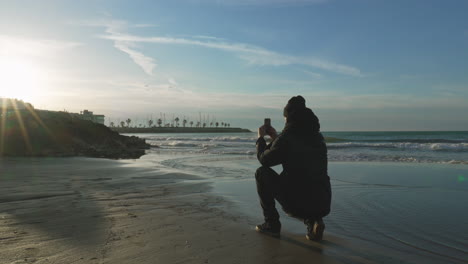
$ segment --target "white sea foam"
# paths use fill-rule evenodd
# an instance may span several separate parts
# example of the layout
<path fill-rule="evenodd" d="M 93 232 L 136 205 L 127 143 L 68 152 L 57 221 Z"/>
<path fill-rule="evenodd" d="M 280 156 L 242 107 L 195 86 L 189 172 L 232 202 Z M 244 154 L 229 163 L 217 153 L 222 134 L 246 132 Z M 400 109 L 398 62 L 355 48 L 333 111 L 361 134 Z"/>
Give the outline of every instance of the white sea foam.
<path fill-rule="evenodd" d="M 180 147 L 196 147 L 199 145 L 197 144 L 187 142 L 177 141 L 172 141 L 170 142 L 169 142 L 165 144 L 161 144 L 161 146 L 165 146 Z"/>
<path fill-rule="evenodd" d="M 154 137 L 148 137 L 149 140 L 162 141 L 191 141 L 212 142 L 219 141 L 232 142 L 255 142 L 257 138 L 253 137 L 244 137 L 228 136 L 206 137 L 156 137 L 152 136 Z"/>
<path fill-rule="evenodd" d="M 396 143 L 380 143 L 358 142 L 348 142 L 344 143 L 331 143 L 327 144 L 329 149 L 360 148 L 392 149 L 413 150 L 421 150 L 444 151 L 468 151 L 468 143 L 402 143 L 404 142 Z"/>
<path fill-rule="evenodd" d="M 464 164 L 468 164 L 468 139 L 455 139 L 449 135 L 445 138 L 440 133 L 436 133 L 437 138 L 428 138 L 426 133 L 420 136 L 411 134 L 412 138 L 408 138 L 408 134 L 399 137 L 389 132 L 392 136 L 387 139 L 377 139 L 370 136 L 366 139 L 363 135 L 366 133 L 360 133 L 360 139 L 356 140 L 354 134 L 349 134 L 349 140 L 341 134 L 333 135 L 333 140 L 339 140 L 332 143 L 327 143 L 328 150 L 328 157 L 330 161 L 359 161 L 429 163 Z M 256 153 L 255 145 L 256 137 L 252 132 L 248 134 L 234 135 L 206 134 L 162 135 L 153 134 L 145 137 L 150 144 L 160 148 L 154 148 L 154 151 L 164 151 L 186 153 L 221 155 L 241 155 L 254 157 Z"/>

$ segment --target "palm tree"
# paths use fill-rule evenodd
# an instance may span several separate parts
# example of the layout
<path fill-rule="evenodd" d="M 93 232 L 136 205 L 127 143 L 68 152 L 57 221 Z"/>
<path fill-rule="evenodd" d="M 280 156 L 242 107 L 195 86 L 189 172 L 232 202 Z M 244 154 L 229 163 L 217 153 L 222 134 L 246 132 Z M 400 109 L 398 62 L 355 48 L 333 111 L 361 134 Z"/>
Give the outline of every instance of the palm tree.
<path fill-rule="evenodd" d="M 185 118 L 183 121 L 183 127 L 185 127 L 187 122 L 187 120 Z"/>
<path fill-rule="evenodd" d="M 213 125 L 213 122 L 210 122 L 210 127 L 214 126 Z"/>
<path fill-rule="evenodd" d="M 127 127 L 130 127 L 131 120 L 129 117 L 125 122 L 127 123 Z"/>
<path fill-rule="evenodd" d="M 192 128 L 193 125 L 193 121 L 190 121 L 190 125 Z"/>
<path fill-rule="evenodd" d="M 204 121 L 203 126 L 204 129 L 206 127 L 206 123 Z"/>
<path fill-rule="evenodd" d="M 198 121 L 196 125 L 197 128 L 200 127 L 200 121 Z"/>
<path fill-rule="evenodd" d="M 178 127 L 178 123 L 180 119 L 179 119 L 177 116 L 174 120 L 176 124 L 176 127 Z"/>
<path fill-rule="evenodd" d="M 160 117 L 157 121 L 158 126 L 161 127 L 162 123 L 162 119 Z"/>
<path fill-rule="evenodd" d="M 217 128 L 219 125 L 219 123 L 217 122 L 215 124 Z"/>
<path fill-rule="evenodd" d="M 124 121 L 121 121 L 120 124 L 122 128 L 124 127 L 125 123 Z"/>
<path fill-rule="evenodd" d="M 149 119 L 151 120 L 148 120 L 148 126 L 151 128 L 153 124 L 153 120 Z"/>

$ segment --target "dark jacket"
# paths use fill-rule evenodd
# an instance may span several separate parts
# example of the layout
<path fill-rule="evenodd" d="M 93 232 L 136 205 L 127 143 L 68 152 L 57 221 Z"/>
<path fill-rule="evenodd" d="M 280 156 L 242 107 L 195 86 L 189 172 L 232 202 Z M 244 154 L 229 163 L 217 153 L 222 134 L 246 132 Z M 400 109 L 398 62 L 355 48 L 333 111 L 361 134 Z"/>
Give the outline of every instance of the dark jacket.
<path fill-rule="evenodd" d="M 277 165 L 282 164 L 283 170 L 280 175 L 282 204 L 284 210 L 290 215 L 303 218 L 308 217 L 322 217 L 328 215 L 330 211 L 331 195 L 330 179 L 327 172 L 327 148 L 321 133 L 302 128 L 298 128 L 293 126 L 287 126 L 283 132 L 271 143 L 268 146 L 263 138 L 259 138 L 257 142 L 257 158 L 263 166 L 270 167 Z"/>

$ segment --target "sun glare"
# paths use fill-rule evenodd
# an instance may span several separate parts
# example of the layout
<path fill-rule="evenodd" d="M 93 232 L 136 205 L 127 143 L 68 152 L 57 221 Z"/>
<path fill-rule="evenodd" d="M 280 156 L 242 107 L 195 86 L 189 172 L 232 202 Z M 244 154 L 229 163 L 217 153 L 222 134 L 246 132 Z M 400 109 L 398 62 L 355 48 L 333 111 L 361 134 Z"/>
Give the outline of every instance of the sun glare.
<path fill-rule="evenodd" d="M 0 97 L 15 98 L 29 102 L 34 100 L 39 94 L 40 89 L 39 68 L 35 65 L 27 61 L 16 58 L 0 57 Z"/>

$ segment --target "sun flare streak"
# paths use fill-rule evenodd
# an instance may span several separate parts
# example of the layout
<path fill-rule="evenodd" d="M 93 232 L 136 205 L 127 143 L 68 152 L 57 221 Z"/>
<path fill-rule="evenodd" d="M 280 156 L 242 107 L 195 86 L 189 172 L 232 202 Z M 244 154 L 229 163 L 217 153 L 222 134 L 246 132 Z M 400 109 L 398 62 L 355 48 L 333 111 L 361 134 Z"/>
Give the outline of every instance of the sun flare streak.
<path fill-rule="evenodd" d="M 23 136 L 24 142 L 29 152 L 32 153 L 32 147 L 27 129 L 26 128 L 23 119 L 21 115 L 21 111 L 19 110 L 15 100 L 11 100 L 14 109 L 15 110 L 13 110 L 16 116 L 18 123 L 20 127 L 21 132 Z"/>
<path fill-rule="evenodd" d="M 3 98 L 1 98 L 2 102 L 1 106 L 1 110 L 0 133 L 0 156 L 2 155 L 4 151 L 5 133 L 6 116 L 7 110 L 7 99 Z"/>
<path fill-rule="evenodd" d="M 55 139 L 55 137 L 51 130 L 49 128 L 43 121 L 33 108 L 29 105 L 28 104 L 24 106 L 27 108 L 25 109 L 29 111 L 32 116 L 39 124 L 52 139 Z"/>
<path fill-rule="evenodd" d="M 4 98 L 0 98 L 0 149 L 0 156 L 5 155 L 5 146 L 6 141 L 10 135 L 19 129 L 23 142 L 29 153 L 34 154 L 34 151 L 30 135 L 30 133 L 37 133 L 31 130 L 31 122 L 36 122 L 40 126 L 36 128 L 42 128 L 47 135 L 54 140 L 56 140 L 56 138 L 51 130 L 44 122 L 36 110 L 29 103 L 25 103 L 21 101 L 17 101 L 16 99 Z M 7 151 L 8 153 L 8 146 Z"/>

